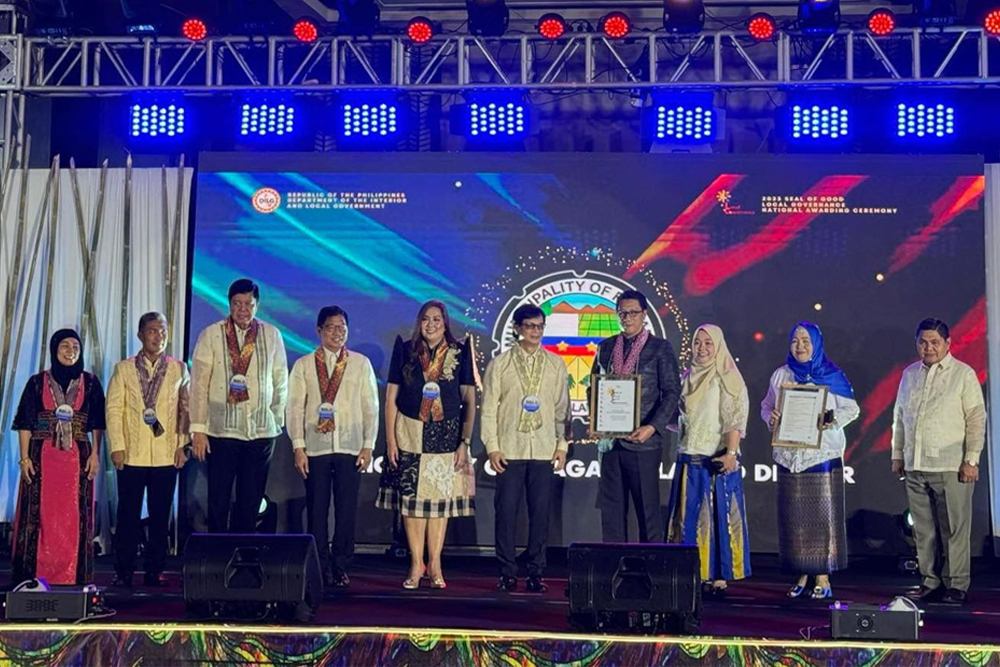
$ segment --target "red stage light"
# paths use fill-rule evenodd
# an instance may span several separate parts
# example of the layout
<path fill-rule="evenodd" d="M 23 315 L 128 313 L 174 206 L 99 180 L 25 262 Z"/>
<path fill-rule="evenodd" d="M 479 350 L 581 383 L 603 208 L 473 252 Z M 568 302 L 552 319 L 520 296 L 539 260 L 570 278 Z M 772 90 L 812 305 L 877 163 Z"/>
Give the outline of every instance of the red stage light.
<path fill-rule="evenodd" d="M 983 24 L 985 31 L 991 35 L 1000 36 L 1000 9 L 991 10 L 985 17 Z"/>
<path fill-rule="evenodd" d="M 765 338 L 765 334 L 762 332 L 758 331 L 753 334 L 753 340 L 756 342 L 763 342 Z"/>
<path fill-rule="evenodd" d="M 764 41 L 769 40 L 775 35 L 777 28 L 775 20 L 772 16 L 766 13 L 758 13 L 750 17 L 747 23 L 747 30 L 749 35 L 756 41 Z"/>
<path fill-rule="evenodd" d="M 552 40 L 557 39 L 565 33 L 567 28 L 565 20 L 560 14 L 550 13 L 541 17 L 538 23 L 537 28 L 538 33 L 545 38 Z"/>
<path fill-rule="evenodd" d="M 416 17 L 411 19 L 407 26 L 407 34 L 411 41 L 418 44 L 423 44 L 431 40 L 434 34 L 434 28 L 432 22 L 428 19 L 424 17 Z"/>
<path fill-rule="evenodd" d="M 200 41 L 206 38 L 208 33 L 208 28 L 204 21 L 196 18 L 189 18 L 182 23 L 181 32 L 184 37 L 192 41 Z"/>
<path fill-rule="evenodd" d="M 891 34 L 894 30 L 896 26 L 896 22 L 894 14 L 891 10 L 884 8 L 879 8 L 871 12 L 868 17 L 867 23 L 869 32 L 874 35 L 879 36 L 885 36 Z"/>
<path fill-rule="evenodd" d="M 602 32 L 608 37 L 614 39 L 619 39 L 624 37 L 630 33 L 631 29 L 631 22 L 628 16 L 622 12 L 615 11 L 608 14 L 603 17 L 600 24 Z"/>
<path fill-rule="evenodd" d="M 319 37 L 319 31 L 317 25 L 308 19 L 301 19 L 295 23 L 292 30 L 293 34 L 300 42 L 307 43 L 312 43 Z"/>

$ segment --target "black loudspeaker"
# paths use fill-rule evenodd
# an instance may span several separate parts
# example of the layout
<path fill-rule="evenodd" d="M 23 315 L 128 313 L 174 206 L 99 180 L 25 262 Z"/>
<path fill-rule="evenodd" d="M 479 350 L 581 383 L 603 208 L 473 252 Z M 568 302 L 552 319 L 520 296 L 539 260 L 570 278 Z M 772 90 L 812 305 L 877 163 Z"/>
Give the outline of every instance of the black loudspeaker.
<path fill-rule="evenodd" d="M 184 600 L 190 615 L 201 617 L 253 619 L 260 620 L 271 616 L 308 622 L 314 616 L 323 597 L 323 584 L 319 560 L 314 538 L 310 535 L 216 534 L 194 534 L 189 537 L 184 550 L 183 581 Z"/>
<path fill-rule="evenodd" d="M 700 561 L 697 547 L 692 545 L 572 543 L 568 549 L 568 559 L 570 622 L 580 629 L 648 633 L 665 632 L 694 633 L 700 627 L 701 605 Z"/>

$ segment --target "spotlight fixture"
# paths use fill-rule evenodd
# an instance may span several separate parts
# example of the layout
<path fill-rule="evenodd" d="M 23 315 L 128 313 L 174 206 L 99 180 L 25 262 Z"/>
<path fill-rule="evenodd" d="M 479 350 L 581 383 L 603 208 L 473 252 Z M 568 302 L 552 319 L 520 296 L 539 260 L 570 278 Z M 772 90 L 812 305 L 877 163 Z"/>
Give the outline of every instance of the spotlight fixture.
<path fill-rule="evenodd" d="M 609 38 L 614 39 L 620 39 L 625 37 L 631 32 L 632 26 L 630 18 L 625 13 L 618 11 L 614 11 L 604 16 L 600 21 L 600 28 L 603 34 Z"/>
<path fill-rule="evenodd" d="M 747 32 L 754 40 L 760 42 L 772 39 L 776 33 L 777 27 L 775 19 L 770 15 L 766 13 L 756 13 L 747 22 Z"/>
<path fill-rule="evenodd" d="M 256 103 L 247 101 L 240 106 L 239 133 L 241 137 L 257 139 L 282 137 L 293 134 L 295 126 L 295 109 L 291 104 L 281 103 Z"/>
<path fill-rule="evenodd" d="M 376 0 L 337 0 L 336 5 L 339 15 L 338 30 L 341 34 L 360 35 L 373 35 L 380 23 L 380 8 Z"/>
<path fill-rule="evenodd" d="M 554 13 L 549 13 L 542 16 L 537 25 L 537 32 L 543 37 L 547 39 L 554 40 L 564 35 L 567 30 L 567 25 L 565 20 L 561 15 Z"/>
<path fill-rule="evenodd" d="M 929 103 L 898 103 L 896 109 L 896 133 L 898 138 L 903 139 L 931 140 L 951 138 L 956 132 L 956 109 L 952 104 L 939 103 L 935 104 Z"/>
<path fill-rule="evenodd" d="M 199 18 L 188 18 L 183 23 L 181 27 L 181 33 L 184 37 L 193 42 L 203 41 L 207 36 L 208 32 L 207 24 Z"/>
<path fill-rule="evenodd" d="M 815 33 L 831 33 L 836 31 L 840 22 L 840 0 L 799 0 L 798 11 L 798 21 L 801 31 Z"/>
<path fill-rule="evenodd" d="M 957 19 L 957 13 L 955 0 L 913 0 L 913 8 L 912 12 L 920 26 L 946 26 L 954 24 Z"/>
<path fill-rule="evenodd" d="M 319 30 L 316 24 L 312 21 L 308 19 L 300 19 L 293 25 L 292 32 L 296 39 L 301 42 L 307 44 L 316 41 L 319 35 Z"/>
<path fill-rule="evenodd" d="M 672 33 L 697 33 L 704 27 L 705 15 L 703 0 L 663 0 L 663 24 L 666 31 Z"/>
<path fill-rule="evenodd" d="M 423 44 L 429 42 L 435 34 L 434 24 L 428 19 L 422 16 L 413 17 L 408 23 L 407 28 L 407 35 L 412 42 L 418 44 Z"/>
<path fill-rule="evenodd" d="M 983 19 L 983 26 L 985 31 L 989 34 L 995 36 L 1000 36 L 1000 8 L 989 11 Z"/>
<path fill-rule="evenodd" d="M 501 36 L 506 32 L 509 22 L 509 11 L 504 0 L 466 0 L 469 30 L 473 35 L 484 36 Z"/>
<path fill-rule="evenodd" d="M 895 15 L 890 9 L 884 8 L 879 8 L 872 11 L 869 15 L 867 21 L 867 26 L 870 33 L 876 36 L 885 36 L 890 34 L 895 30 L 896 24 Z"/>
<path fill-rule="evenodd" d="M 172 139 L 181 137 L 186 133 L 185 121 L 186 109 L 180 104 L 171 101 L 151 102 L 142 102 L 136 101 L 129 108 L 129 134 L 134 139 Z"/>

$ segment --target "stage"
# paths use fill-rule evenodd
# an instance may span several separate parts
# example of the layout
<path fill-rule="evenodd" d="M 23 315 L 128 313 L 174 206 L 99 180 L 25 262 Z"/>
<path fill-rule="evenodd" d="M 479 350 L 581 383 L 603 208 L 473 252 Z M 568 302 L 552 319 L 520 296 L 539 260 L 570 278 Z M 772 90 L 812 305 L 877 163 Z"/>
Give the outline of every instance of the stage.
<path fill-rule="evenodd" d="M 564 567 L 555 562 L 546 595 L 496 593 L 493 560 L 479 556 L 446 556 L 447 590 L 402 590 L 405 562 L 385 556 L 363 555 L 358 557 L 349 590 L 329 592 L 312 625 L 286 626 L 247 622 L 223 624 L 186 619 L 178 571 L 169 573 L 170 586 L 161 592 L 107 590 L 107 604 L 117 612 L 113 618 L 76 625 L 6 625 L 0 629 L 0 665 L 402 665 L 549 666 L 569 664 L 593 667 L 608 665 L 818 665 L 919 665 L 983 667 L 1000 664 L 1000 574 L 988 571 L 989 562 L 976 563 L 969 606 L 926 605 L 920 644 L 830 641 L 827 603 L 785 600 L 788 581 L 778 573 L 769 557 L 756 558 L 754 578 L 734 586 L 725 601 L 705 601 L 701 634 L 697 637 L 653 637 L 582 634 L 568 626 Z M 836 599 L 860 603 L 883 603 L 915 584 L 916 579 L 895 573 L 888 562 L 865 559 L 834 579 Z M 110 563 L 99 561 L 98 585 L 111 583 Z"/>

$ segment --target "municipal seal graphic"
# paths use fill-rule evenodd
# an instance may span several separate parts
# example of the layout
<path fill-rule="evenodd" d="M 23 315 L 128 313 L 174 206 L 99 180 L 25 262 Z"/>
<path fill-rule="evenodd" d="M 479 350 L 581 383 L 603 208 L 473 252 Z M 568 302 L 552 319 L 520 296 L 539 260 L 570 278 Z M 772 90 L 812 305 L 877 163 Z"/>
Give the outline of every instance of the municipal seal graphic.
<path fill-rule="evenodd" d="M 267 214 L 272 213 L 279 208 L 281 201 L 281 195 L 277 190 L 267 187 L 256 190 L 252 196 L 252 205 L 256 211 Z"/>
<path fill-rule="evenodd" d="M 587 393 L 591 370 L 600 341 L 621 331 L 615 307 L 617 298 L 626 289 L 639 289 L 651 299 L 645 327 L 656 336 L 682 340 L 681 348 L 685 350 L 688 337 L 686 320 L 680 314 L 666 286 L 647 275 L 637 274 L 634 281 L 627 281 L 613 274 L 623 270 L 624 263 L 614 261 L 607 253 L 592 251 L 586 252 L 549 248 L 540 257 L 529 258 L 513 267 L 519 276 L 506 275 L 491 294 L 483 296 L 479 313 L 487 322 L 492 320 L 493 357 L 509 349 L 516 341 L 513 325 L 513 314 L 516 308 L 525 303 L 536 305 L 546 314 L 546 325 L 541 344 L 545 349 L 559 356 L 566 365 L 569 377 L 572 413 L 575 420 L 586 421 L 588 414 Z M 661 313 L 673 315 L 669 330 L 664 324 Z M 544 266 L 559 265 L 560 270 L 545 272 Z M 562 268 L 565 264 L 574 268 Z"/>

